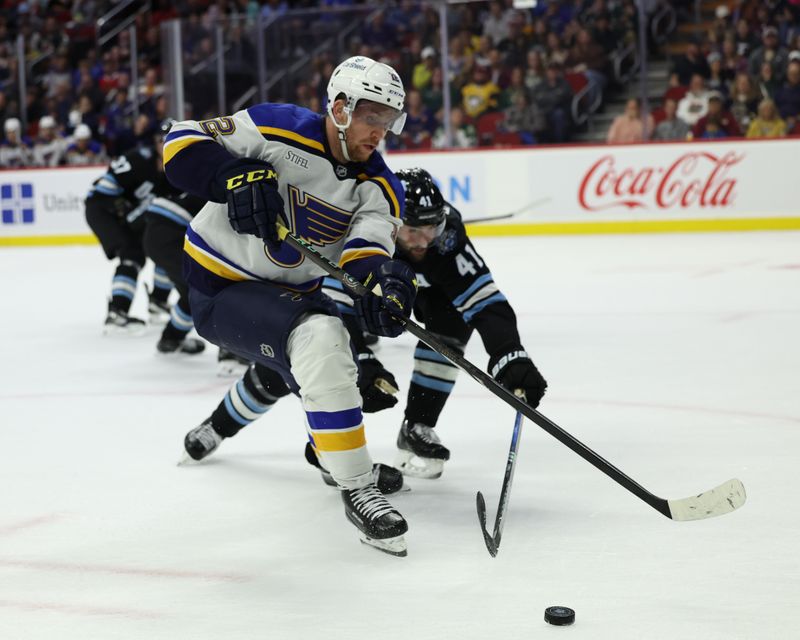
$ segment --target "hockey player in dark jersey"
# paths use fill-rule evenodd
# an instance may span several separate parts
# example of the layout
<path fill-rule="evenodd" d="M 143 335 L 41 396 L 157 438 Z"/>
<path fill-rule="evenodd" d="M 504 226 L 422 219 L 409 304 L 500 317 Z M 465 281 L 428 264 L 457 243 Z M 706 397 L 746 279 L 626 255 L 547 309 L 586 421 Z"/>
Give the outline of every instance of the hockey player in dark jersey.
<path fill-rule="evenodd" d="M 445 201 L 429 173 L 420 168 L 397 171 L 405 190 L 405 211 L 404 226 L 399 228 L 395 256 L 414 266 L 420 289 L 414 307 L 414 316 L 429 331 L 462 355 L 473 330 L 477 330 L 489 355 L 488 372 L 499 382 L 511 390 L 524 392 L 529 405 L 537 407 L 548 385 L 521 344 L 513 309 L 496 285 L 489 269 L 468 238 L 459 212 Z M 458 369 L 444 357 L 420 341 L 414 352 L 414 368 L 409 387 L 404 419 L 397 438 L 398 456 L 395 464 L 407 477 L 438 478 L 451 454 L 441 442 L 434 428 L 456 380 Z M 324 284 L 327 293 L 335 298 L 343 315 L 352 314 L 340 283 L 328 277 Z M 360 333 L 351 331 L 351 336 L 363 360 L 369 361 L 371 352 L 365 344 L 359 343 Z M 378 393 L 381 373 L 376 372 L 372 393 Z"/>
<path fill-rule="evenodd" d="M 148 203 L 144 216 L 145 228 L 143 234 L 143 248 L 147 257 L 153 261 L 157 268 L 164 272 L 178 293 L 179 299 L 169 310 L 169 319 L 157 344 L 158 351 L 164 353 L 180 352 L 193 355 L 202 352 L 206 344 L 199 339 L 186 337 L 193 327 L 190 305 L 188 298 L 188 287 L 183 276 L 183 242 L 189 223 L 205 204 L 205 200 L 168 185 Z M 165 136 L 175 121 L 165 120 L 160 127 L 161 136 Z M 162 142 L 158 139 L 157 146 Z"/>
<path fill-rule="evenodd" d="M 154 196 L 167 194 L 172 188 L 165 178 L 161 159 L 162 145 L 157 139 L 154 148 L 139 147 L 113 159 L 106 173 L 94 182 L 85 201 L 85 211 L 87 222 L 99 241 L 107 258 L 119 261 L 113 277 L 105 325 L 107 331 L 138 331 L 144 328 L 145 321 L 129 315 L 137 285 L 138 277 L 146 258 L 143 246 L 145 224 L 144 213 Z M 173 285 L 164 271 L 157 267 L 149 307 L 152 314 L 169 313 L 168 297 Z"/>

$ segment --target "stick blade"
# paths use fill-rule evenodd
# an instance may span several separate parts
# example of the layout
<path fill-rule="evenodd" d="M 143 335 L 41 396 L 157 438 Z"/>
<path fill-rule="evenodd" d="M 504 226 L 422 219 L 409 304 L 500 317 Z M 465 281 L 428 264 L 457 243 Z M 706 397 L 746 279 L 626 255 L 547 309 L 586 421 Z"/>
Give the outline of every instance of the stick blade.
<path fill-rule="evenodd" d="M 669 500 L 670 517 L 677 521 L 684 521 L 699 520 L 719 516 L 734 511 L 743 505 L 746 500 L 746 493 L 743 483 L 737 479 L 732 479 L 715 488 L 695 496 L 677 500 Z"/>
<path fill-rule="evenodd" d="M 481 492 L 479 490 L 476 495 L 476 505 L 480 524 L 485 543 L 488 551 L 492 557 L 496 557 L 498 548 L 492 537 L 487 530 L 486 525 L 486 519 L 487 521 L 485 500 Z"/>

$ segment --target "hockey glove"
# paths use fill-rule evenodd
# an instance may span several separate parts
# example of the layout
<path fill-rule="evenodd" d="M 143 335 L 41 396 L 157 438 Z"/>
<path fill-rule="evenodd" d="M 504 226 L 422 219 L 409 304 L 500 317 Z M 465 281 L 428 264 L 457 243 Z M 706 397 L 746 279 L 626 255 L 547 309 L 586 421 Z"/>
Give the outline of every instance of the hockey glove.
<path fill-rule="evenodd" d="M 522 347 L 519 347 L 492 357 L 489 363 L 489 372 L 496 381 L 513 392 L 519 390 L 524 393 L 527 403 L 534 408 L 538 406 L 547 388 L 547 383 Z"/>
<path fill-rule="evenodd" d="M 358 354 L 360 369 L 358 384 L 363 403 L 362 411 L 366 413 L 374 413 L 394 406 L 398 401 L 395 395 L 398 391 L 397 383 L 393 375 L 385 369 L 379 360 L 370 352 Z"/>
<path fill-rule="evenodd" d="M 403 325 L 395 318 L 408 318 L 414 305 L 414 300 L 417 296 L 417 273 L 402 260 L 388 260 L 369 275 L 364 284 L 370 291 L 377 284 L 381 289 L 381 295 L 367 295 L 356 299 L 353 305 L 359 322 L 364 330 L 374 335 L 395 338 L 403 332 Z"/>
<path fill-rule="evenodd" d="M 284 204 L 278 190 L 277 174 L 271 164 L 257 159 L 244 158 L 220 173 L 218 178 L 219 186 L 224 188 L 228 210 L 229 222 L 236 233 L 254 235 L 274 245 L 280 245 L 276 224 L 279 218 L 284 212 Z"/>

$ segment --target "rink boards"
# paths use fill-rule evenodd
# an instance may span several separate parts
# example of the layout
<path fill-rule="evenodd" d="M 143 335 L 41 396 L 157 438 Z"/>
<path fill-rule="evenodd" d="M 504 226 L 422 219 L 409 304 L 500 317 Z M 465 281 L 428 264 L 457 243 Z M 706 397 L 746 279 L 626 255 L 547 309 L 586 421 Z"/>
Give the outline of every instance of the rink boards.
<path fill-rule="evenodd" d="M 800 183 L 789 171 L 800 148 L 798 139 L 608 145 L 573 145 L 418 153 L 396 152 L 385 155 L 392 170 L 422 165 L 434 175 L 446 198 L 468 219 L 515 214 L 510 217 L 471 226 L 472 235 L 499 235 L 796 229 L 800 228 Z M 95 241 L 85 222 L 83 201 L 93 181 L 105 172 L 104 166 L 0 171 L 0 246 L 90 243 Z"/>

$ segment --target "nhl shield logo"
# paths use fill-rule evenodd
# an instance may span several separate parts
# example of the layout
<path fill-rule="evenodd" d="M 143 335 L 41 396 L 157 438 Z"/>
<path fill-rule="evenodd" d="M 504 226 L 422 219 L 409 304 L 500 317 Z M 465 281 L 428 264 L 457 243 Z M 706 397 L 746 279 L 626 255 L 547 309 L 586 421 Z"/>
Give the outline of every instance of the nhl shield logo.
<path fill-rule="evenodd" d="M 345 166 L 341 165 L 337 165 L 335 171 L 337 177 L 342 178 L 346 177 L 347 173 L 347 170 Z"/>

